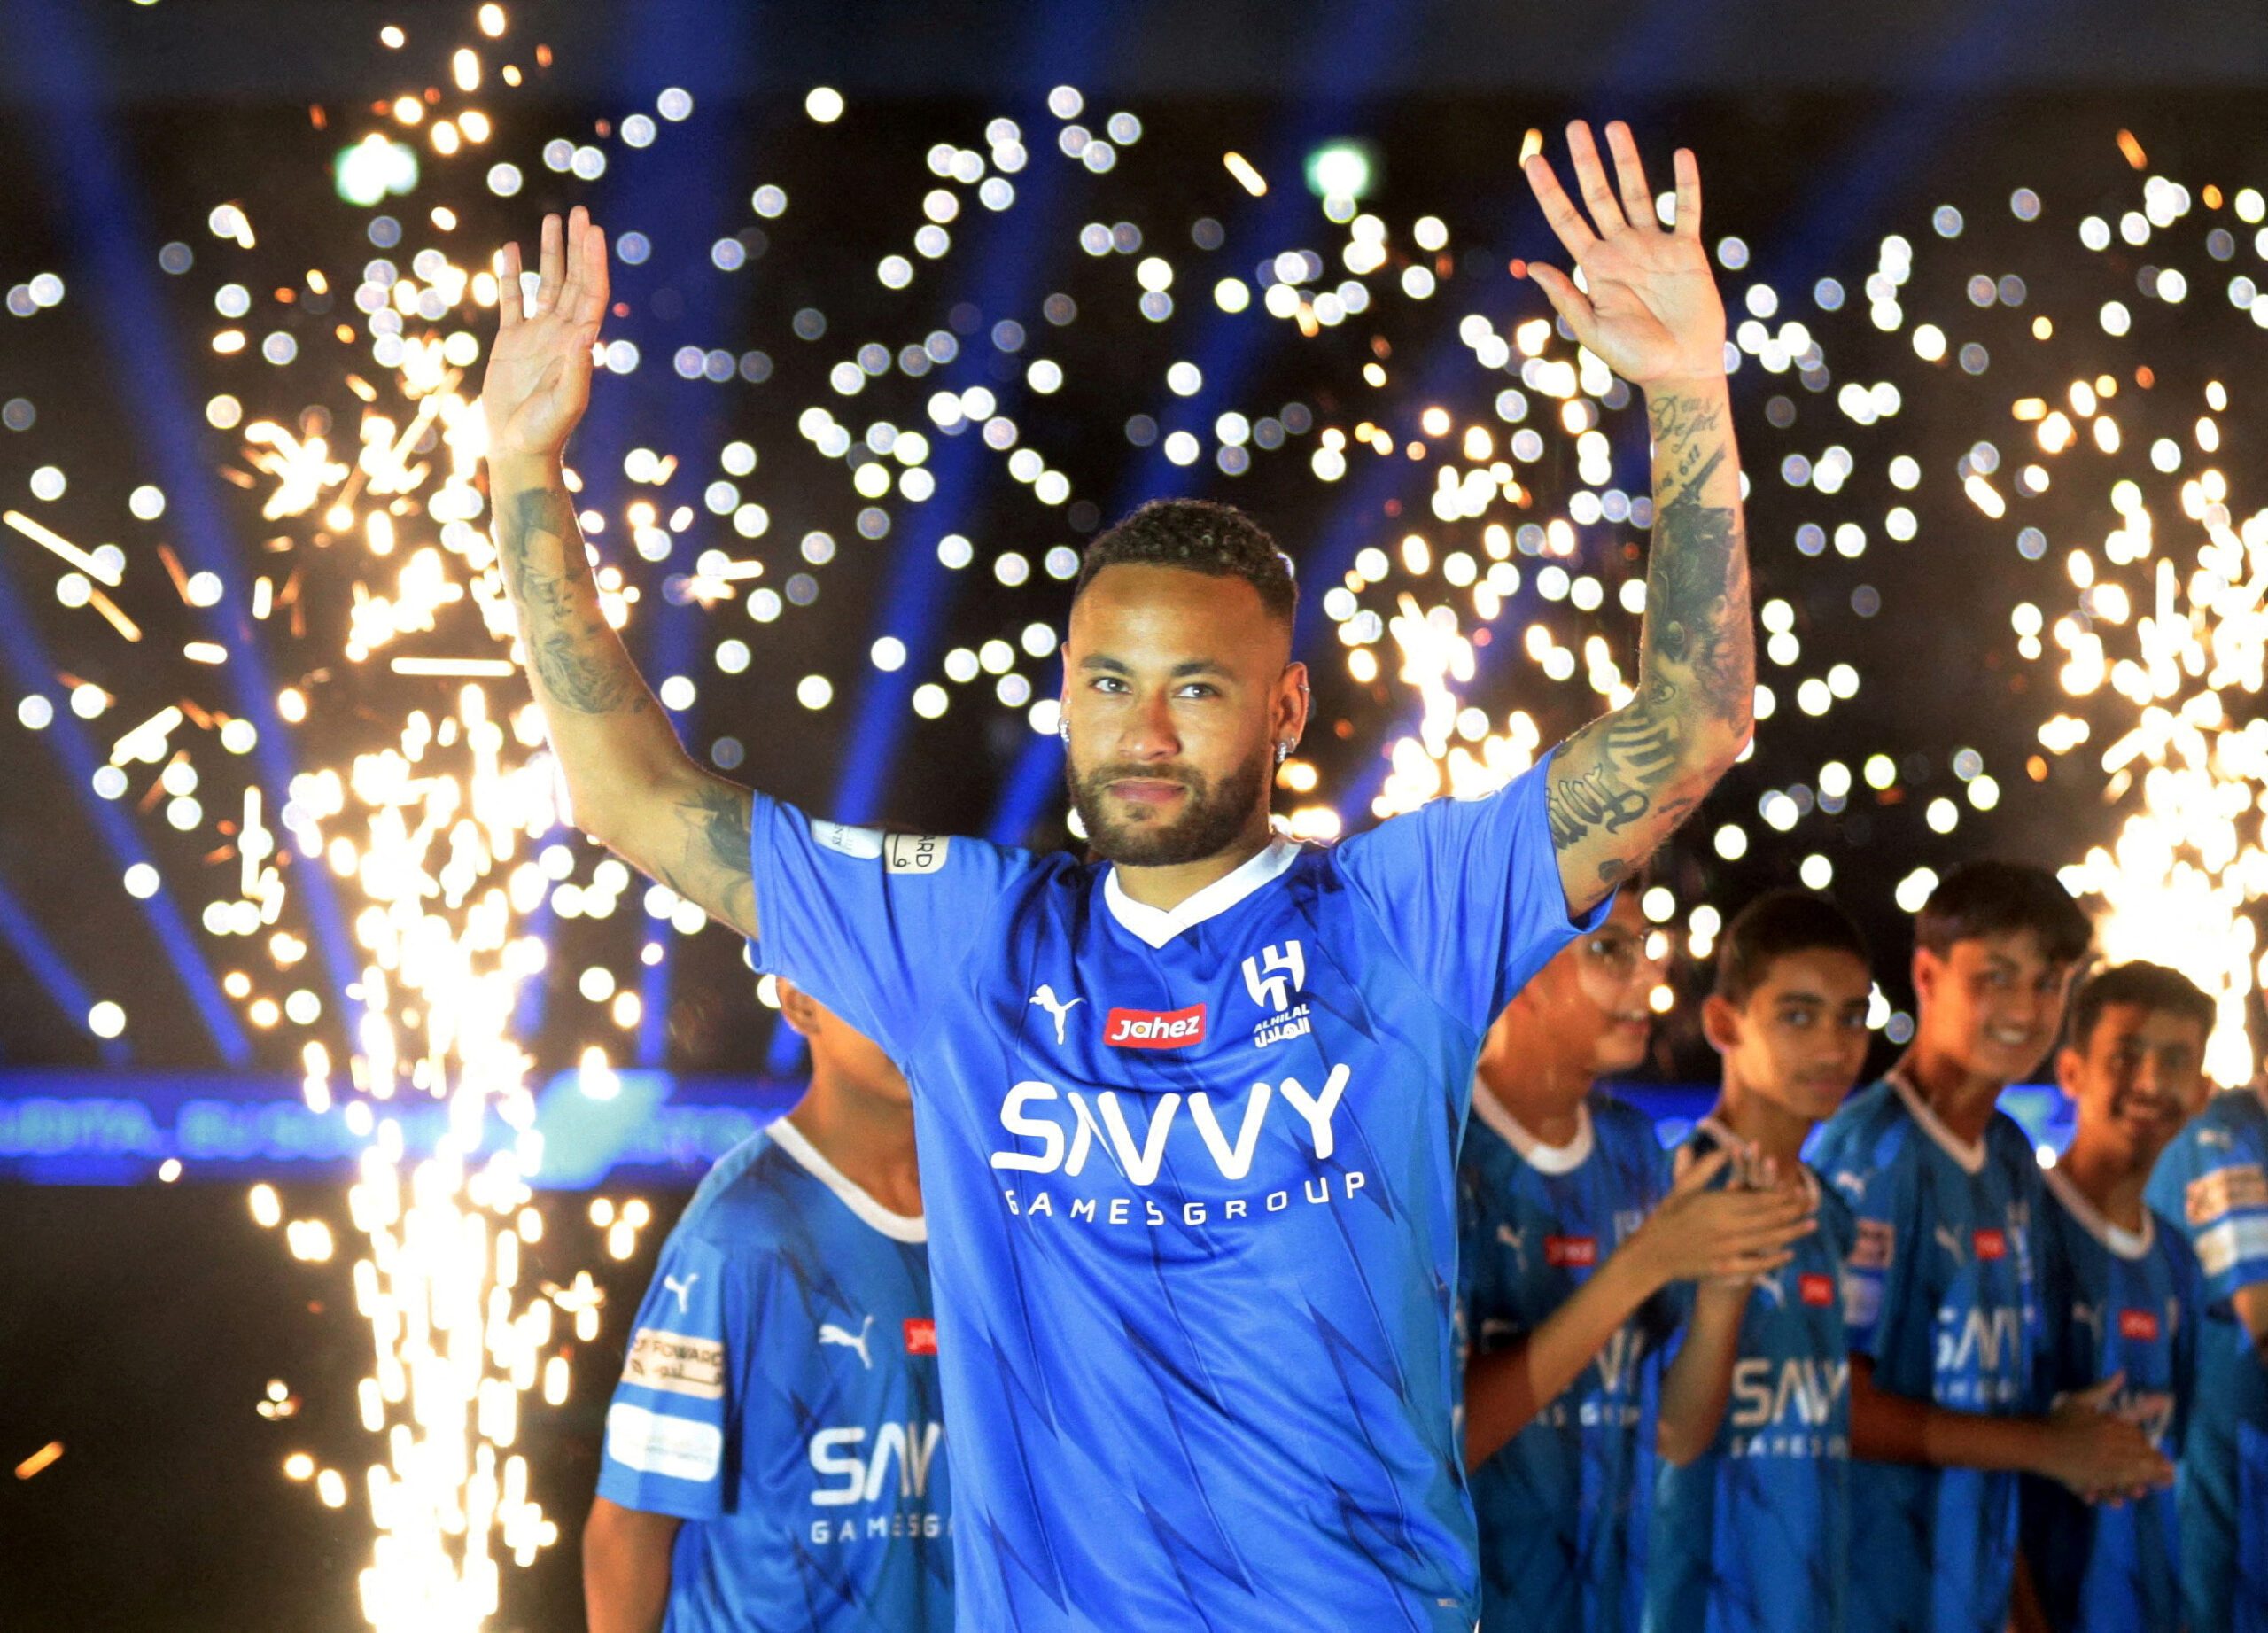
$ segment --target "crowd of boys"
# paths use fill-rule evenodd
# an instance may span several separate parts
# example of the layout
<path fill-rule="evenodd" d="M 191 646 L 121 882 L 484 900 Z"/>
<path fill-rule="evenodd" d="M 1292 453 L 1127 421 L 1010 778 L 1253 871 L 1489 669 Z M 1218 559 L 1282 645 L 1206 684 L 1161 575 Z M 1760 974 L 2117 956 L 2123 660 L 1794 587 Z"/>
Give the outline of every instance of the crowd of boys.
<path fill-rule="evenodd" d="M 1948 1632 L 2268 1629 L 2268 1100 L 2256 1087 L 2212 1095 L 2202 1069 L 2214 1006 L 2181 975 L 2145 962 L 2099 969 L 2070 989 L 2091 946 L 2088 922 L 2048 874 L 1988 861 L 1951 875 L 1916 921 L 1915 1035 L 1892 1069 L 1856 1093 L 1879 1003 L 1868 950 L 1852 920 L 1823 896 L 1783 890 L 1754 901 L 1723 930 L 1700 1026 L 1722 1062 L 1717 1102 L 1671 1153 L 1651 1119 L 1603 1085 L 1646 1057 L 1666 945 L 1625 889 L 1596 929 L 1550 960 L 1501 1014 L 1481 1050 L 1460 1167 L 1465 1458 L 1480 1526 L 1484 1629 Z M 814 1088 L 794 1114 L 720 1163 L 672 1237 L 636 1325 L 586 1549 L 593 1629 L 950 1627 L 950 1528 L 909 1106 L 895 1068 L 842 1022 L 787 988 L 788 1015 L 813 1041 Z M 2050 1052 L 2075 1132 L 2052 1163 L 1995 1102 Z M 767 1316 L 786 1300 L 820 1340 L 767 1347 Z M 912 1206 L 893 1212 L 843 1169 Z"/>

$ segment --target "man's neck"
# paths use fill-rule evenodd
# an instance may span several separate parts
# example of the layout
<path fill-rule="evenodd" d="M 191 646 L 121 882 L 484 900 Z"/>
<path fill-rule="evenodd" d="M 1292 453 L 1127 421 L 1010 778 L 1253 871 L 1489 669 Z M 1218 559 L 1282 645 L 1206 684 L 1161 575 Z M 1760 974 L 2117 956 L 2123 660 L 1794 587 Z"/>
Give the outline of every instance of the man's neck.
<path fill-rule="evenodd" d="M 1918 1041 L 1896 1068 L 1954 1136 L 1971 1146 L 1983 1139 L 2005 1082 L 1974 1072 L 1953 1057 Z"/>
<path fill-rule="evenodd" d="M 2057 1163 L 2058 1170 L 2104 1219 L 2122 1230 L 2136 1233 L 2142 1230 L 2146 1215 L 2144 1195 L 2150 1171 L 2148 1163 L 2137 1167 L 2120 1153 L 2105 1149 L 2081 1130 Z"/>
<path fill-rule="evenodd" d="M 1802 1146 L 1815 1125 L 1813 1122 L 1744 1087 L 1731 1073 L 1727 1074 L 1711 1116 L 1777 1164 L 1783 1176 L 1790 1174 L 1800 1163 Z"/>
<path fill-rule="evenodd" d="M 1258 821 L 1227 846 L 1211 855 L 1192 862 L 1151 867 L 1113 865 L 1119 887 L 1130 900 L 1169 913 L 1204 889 L 1231 875 L 1270 845 L 1272 835 L 1264 810 Z"/>
<path fill-rule="evenodd" d="M 887 1211 L 916 1217 L 923 1212 L 911 1107 L 818 1068 L 804 1095 L 787 1115 L 789 1121 L 830 1163 Z"/>

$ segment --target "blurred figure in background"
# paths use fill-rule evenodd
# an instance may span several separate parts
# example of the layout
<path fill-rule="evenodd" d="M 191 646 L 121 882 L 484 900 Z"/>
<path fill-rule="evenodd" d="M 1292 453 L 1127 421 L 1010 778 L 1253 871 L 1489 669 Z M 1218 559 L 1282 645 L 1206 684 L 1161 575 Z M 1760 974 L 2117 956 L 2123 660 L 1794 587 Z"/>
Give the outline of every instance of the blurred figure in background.
<path fill-rule="evenodd" d="M 591 1633 L 750 1633 L 790 1627 L 811 1633 L 947 1633 L 952 1625 L 950 1515 L 923 1212 L 908 1084 L 877 1046 L 804 993 L 781 984 L 781 1014 L 810 1042 L 811 1085 L 795 1108 L 718 1160 L 671 1233 L 636 1320 L 625 1372 L 609 1411 L 598 1492 L 583 1536 L 586 1598 Z"/>
<path fill-rule="evenodd" d="M 1791 1262 L 1759 1278 L 1705 1280 L 1695 1288 L 1666 1387 L 1646 1606 L 1649 1633 L 1841 1633 L 1848 1570 L 1849 1352 L 1838 1283 L 1856 1232 L 1850 1209 L 1801 1161 L 1803 1144 L 1850 1093 L 1867 1061 L 1871 976 L 1864 940 L 1848 915 L 1826 898 L 1786 890 L 1756 898 L 1730 921 L 1719 945 L 1713 991 L 1703 1006 L 1703 1031 L 1723 1059 L 1720 1097 L 1685 1148 L 1690 1159 L 1732 1154 L 1720 1183 L 1783 1191 L 1818 1214 L 1818 1231 L 1793 1244 Z"/>
<path fill-rule="evenodd" d="M 2153 1208 L 2182 1227 L 2201 1264 L 2208 1308 L 2199 1329 L 2196 1387 L 2181 1466 L 2179 1500 L 2185 1593 L 2190 1626 L 2196 1632 L 2268 1633 L 2268 1089 L 2256 1083 L 2211 1095 L 2202 1112 L 2163 1153 L 2146 1194 Z"/>
<path fill-rule="evenodd" d="M 1483 1628 L 1488 1633 L 1624 1633 L 1640 1627 L 1661 1349 L 1675 1314 L 1664 1289 L 1702 1276 L 1751 1276 L 1785 1263 L 1787 1243 L 1809 1229 L 1809 1206 L 1796 1197 L 1707 1188 L 1731 1160 L 1720 1154 L 1676 1179 L 1650 1117 L 1597 1086 L 1601 1077 L 1631 1070 L 1645 1058 L 1663 960 L 1651 952 L 1635 888 L 1624 888 L 1604 923 L 1551 960 L 1500 1015 L 1482 1046 L 1461 1165 L 1463 1315 L 1468 1340 L 1465 1451 L 1480 1526 Z"/>
<path fill-rule="evenodd" d="M 2042 1474 L 2084 1495 L 2170 1481 L 2171 1468 L 2139 1429 L 2077 1396 L 2045 1413 L 2037 1395 L 2042 1341 L 2032 1232 L 2045 1196 L 2032 1141 L 1996 1103 L 2008 1085 L 2026 1078 L 2057 1038 L 2070 976 L 2092 943 L 2092 925 L 2051 874 L 2029 866 L 1984 860 L 1958 867 L 1938 885 L 1916 920 L 1913 974 L 1919 1017 L 1910 1049 L 1884 1078 L 1856 1093 L 1825 1126 L 1813 1158 L 1856 1215 L 1855 1243 L 1845 1275 L 1845 1314 L 1852 1349 L 1852 1535 L 1847 1626 L 1868 1633 L 2002 1633 L 2016 1573 L 2019 1474 Z"/>
<path fill-rule="evenodd" d="M 2079 991 L 2056 1065 L 2057 1082 L 2077 1108 L 2076 1133 L 2058 1163 L 2043 1170 L 2047 1201 L 2035 1236 L 2044 1335 L 2042 1391 L 2051 1399 L 2108 1393 L 2107 1408 L 2141 1428 L 2162 1454 L 2178 1456 L 2190 1404 L 2202 1294 L 2196 1260 L 2178 1224 L 2155 1216 L 2143 1193 L 2161 1155 L 2202 1107 L 2209 1087 L 2202 1069 L 2215 1014 L 2212 1000 L 2179 973 L 2155 964 L 2132 963 L 2098 972 Z M 2023 1551 L 2042 1625 L 2062 1633 L 2149 1633 L 2182 1625 L 2175 1493 L 2165 1489 L 2093 1506 L 2061 1484 L 2027 1477 L 2021 1497 Z"/>

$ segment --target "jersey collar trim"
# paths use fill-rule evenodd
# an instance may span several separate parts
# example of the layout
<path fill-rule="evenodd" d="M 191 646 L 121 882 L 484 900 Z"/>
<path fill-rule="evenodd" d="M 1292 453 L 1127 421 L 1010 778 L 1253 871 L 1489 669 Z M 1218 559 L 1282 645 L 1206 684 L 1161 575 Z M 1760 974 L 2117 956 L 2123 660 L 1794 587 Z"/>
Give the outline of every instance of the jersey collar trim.
<path fill-rule="evenodd" d="M 1695 1126 L 1695 1134 L 1706 1134 L 1721 1146 L 1738 1153 L 1752 1154 L 1755 1146 L 1713 1115 L 1704 1117 Z M 1808 1163 L 1799 1162 L 1797 1165 L 1798 1176 L 1814 1211 L 1821 1203 L 1821 1190 L 1818 1179 Z"/>
<path fill-rule="evenodd" d="M 926 1216 L 904 1216 L 887 1209 L 829 1162 L 788 1119 L 782 1116 L 769 1125 L 767 1131 L 771 1139 L 787 1155 L 834 1194 L 861 1222 L 893 1240 L 908 1243 L 927 1242 Z"/>
<path fill-rule="evenodd" d="M 1175 907 L 1162 910 L 1134 900 L 1122 890 L 1115 866 L 1104 877 L 1103 894 L 1110 913 L 1124 929 L 1153 949 L 1161 949 L 1188 929 L 1228 910 L 1286 871 L 1304 847 L 1279 837 L 1234 871 L 1192 894 Z"/>
<path fill-rule="evenodd" d="M 1921 1129 L 1969 1176 L 1979 1174 L 1986 1165 L 1987 1151 L 1983 1140 L 1972 1144 L 1962 1140 L 1946 1126 L 1901 1071 L 1893 1069 L 1885 1078 Z"/>
<path fill-rule="evenodd" d="M 1588 1104 L 1577 1106 L 1577 1132 L 1565 1146 L 1547 1145 L 1532 1134 L 1486 1085 L 1476 1078 L 1472 1092 L 1473 1113 L 1532 1167 L 1543 1174 L 1557 1176 L 1573 1172 L 1588 1161 L 1596 1147 L 1595 1130 Z"/>
<path fill-rule="evenodd" d="M 2139 1233 L 2125 1230 L 2105 1217 L 2064 1174 L 2055 1168 L 2043 1169 L 2042 1178 L 2065 1210 L 2106 1249 L 2120 1258 L 2133 1261 L 2144 1258 L 2151 1250 L 2155 1234 L 2150 1209 L 2144 1208 L 2142 1227 Z"/>

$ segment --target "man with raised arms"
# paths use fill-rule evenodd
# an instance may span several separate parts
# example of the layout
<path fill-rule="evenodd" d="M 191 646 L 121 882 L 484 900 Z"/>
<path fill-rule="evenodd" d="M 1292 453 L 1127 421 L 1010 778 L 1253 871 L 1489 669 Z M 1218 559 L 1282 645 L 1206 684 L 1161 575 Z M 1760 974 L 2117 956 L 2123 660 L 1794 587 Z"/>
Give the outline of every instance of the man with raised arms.
<path fill-rule="evenodd" d="M 718 778 L 687 757 L 602 615 L 559 460 L 586 401 L 608 284 L 602 237 L 581 214 L 545 223 L 541 276 L 530 298 L 512 248 L 484 397 L 497 548 L 578 824 L 755 942 L 755 956 L 882 1043 L 913 1082 L 955 1497 L 959 1625 L 983 1629 L 1471 1629 L 1476 1601 L 1473 1527 L 1454 1428 L 1455 1160 L 1480 1040 L 1512 991 L 1583 927 L 1741 752 L 1751 725 L 1752 648 L 1738 476 L 1723 369 L 1724 315 L 1701 243 L 1696 161 L 1677 153 L 1675 226 L 1662 229 L 1628 130 L 1611 126 L 1615 183 L 1583 125 L 1569 133 L 1588 222 L 1539 157 L 1527 175 L 1586 285 L 1547 267 L 1531 271 L 1581 341 L 1645 394 L 1654 439 L 1655 521 L 1637 693 L 1494 797 L 1433 804 L 1326 851 L 1283 843 L 1270 829 L 1271 773 L 1308 725 L 1306 673 L 1289 650 L 1296 593 L 1288 563 L 1255 524 L 1225 506 L 1153 503 L 1087 547 L 1064 646 L 1067 780 L 1099 861 L 835 826 Z"/>

